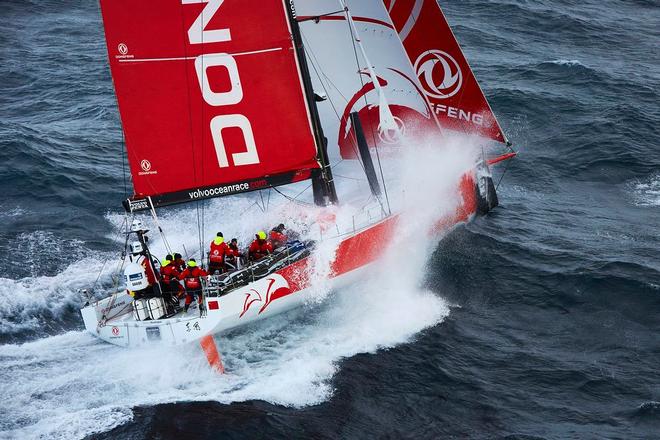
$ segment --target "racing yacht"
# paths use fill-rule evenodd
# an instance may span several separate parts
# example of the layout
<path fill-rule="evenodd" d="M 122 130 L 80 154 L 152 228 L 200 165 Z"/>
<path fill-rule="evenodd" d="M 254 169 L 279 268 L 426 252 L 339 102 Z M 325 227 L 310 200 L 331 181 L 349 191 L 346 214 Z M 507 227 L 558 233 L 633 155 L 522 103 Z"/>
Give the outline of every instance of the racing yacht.
<path fill-rule="evenodd" d="M 353 282 L 380 258 L 383 239 L 396 233 L 403 213 L 391 203 L 387 190 L 391 176 L 382 171 L 381 154 L 396 159 L 397 152 L 423 142 L 441 150 L 452 132 L 479 137 L 484 152 L 456 178 L 453 187 L 458 202 L 419 233 L 437 237 L 454 226 L 490 211 L 499 204 L 490 167 L 515 156 L 436 0 L 144 0 L 100 0 L 108 54 L 124 135 L 134 194 L 122 203 L 126 211 L 126 240 L 120 270 L 124 280 L 108 292 L 88 291 L 89 299 L 81 311 L 87 330 L 104 341 L 128 348 L 153 344 L 178 345 L 200 340 L 212 366 L 222 369 L 212 336 L 305 304 L 320 275 L 334 290 Z M 150 214 L 170 252 L 156 212 L 168 206 L 222 197 L 243 197 L 239 193 L 278 191 L 281 186 L 311 187 L 311 202 L 299 209 L 307 210 L 320 232 L 312 239 L 291 240 L 263 259 L 202 279 L 202 296 L 188 311 L 165 299 L 162 284 L 148 286 L 146 269 L 132 258 L 150 261 L 158 280 L 158 263 L 151 253 L 140 211 Z M 358 211 L 348 222 L 334 215 L 336 207 L 351 203 L 355 194 L 343 194 L 334 174 L 341 167 L 353 166 L 369 184 Z M 317 270 L 319 248 L 334 249 L 324 271 Z M 134 292 L 148 288 L 150 297 L 138 299 Z M 135 244 L 131 258 L 126 250 Z"/>

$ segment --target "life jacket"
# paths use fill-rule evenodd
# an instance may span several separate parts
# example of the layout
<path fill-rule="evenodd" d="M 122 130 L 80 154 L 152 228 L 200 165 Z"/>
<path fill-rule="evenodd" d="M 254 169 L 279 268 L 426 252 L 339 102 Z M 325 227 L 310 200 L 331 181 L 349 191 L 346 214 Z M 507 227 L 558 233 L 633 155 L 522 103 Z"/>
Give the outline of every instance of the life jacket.
<path fill-rule="evenodd" d="M 249 248 L 249 253 L 252 258 L 256 260 L 263 258 L 266 254 L 272 253 L 273 248 L 270 242 L 265 240 L 259 240 L 255 239 L 251 244 Z"/>
<path fill-rule="evenodd" d="M 191 270 L 191 268 L 188 268 L 179 275 L 178 279 L 183 279 L 186 289 L 193 290 L 197 290 L 201 289 L 201 282 L 200 277 L 209 275 L 204 270 L 196 267 Z"/>
<path fill-rule="evenodd" d="M 160 271 L 161 275 L 161 279 L 165 284 L 169 284 L 172 279 L 176 279 L 179 275 L 179 272 L 172 262 L 164 266 L 162 266 Z"/>
<path fill-rule="evenodd" d="M 240 256 L 240 251 L 238 248 L 238 246 L 232 246 L 231 243 L 228 247 L 228 249 L 227 256 L 230 257 L 235 258 Z"/>
<path fill-rule="evenodd" d="M 224 257 L 228 254 L 229 250 L 229 246 L 225 243 L 222 237 L 218 237 L 211 243 L 210 247 L 209 260 L 214 263 L 220 263 L 220 264 L 224 263 Z"/>
<path fill-rule="evenodd" d="M 178 271 L 184 271 L 186 268 L 186 263 L 184 259 L 180 258 L 179 259 L 175 259 L 172 263 Z"/>
<path fill-rule="evenodd" d="M 273 248 L 275 248 L 283 246 L 287 241 L 287 236 L 284 234 L 280 232 L 275 230 L 271 230 L 270 233 L 270 240 L 272 244 Z"/>

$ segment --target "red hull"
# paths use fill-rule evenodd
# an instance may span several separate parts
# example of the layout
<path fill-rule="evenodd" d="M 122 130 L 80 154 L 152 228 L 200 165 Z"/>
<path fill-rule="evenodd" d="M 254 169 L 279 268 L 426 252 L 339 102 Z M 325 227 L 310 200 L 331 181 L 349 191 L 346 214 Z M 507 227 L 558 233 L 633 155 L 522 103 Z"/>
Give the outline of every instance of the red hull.
<path fill-rule="evenodd" d="M 351 236 L 340 243 L 336 252 L 335 259 L 332 263 L 329 278 L 331 279 L 345 274 L 376 261 L 383 252 L 382 244 L 396 232 L 400 217 L 396 214 Z M 467 173 L 462 177 L 459 187 L 461 201 L 453 213 L 440 218 L 435 223 L 430 233 L 437 235 L 459 223 L 468 221 L 477 211 L 477 197 L 475 187 L 475 180 L 472 173 Z M 302 290 L 310 286 L 310 274 L 313 270 L 314 258 L 310 256 L 276 272 L 285 278 L 290 285 L 291 293 Z"/>

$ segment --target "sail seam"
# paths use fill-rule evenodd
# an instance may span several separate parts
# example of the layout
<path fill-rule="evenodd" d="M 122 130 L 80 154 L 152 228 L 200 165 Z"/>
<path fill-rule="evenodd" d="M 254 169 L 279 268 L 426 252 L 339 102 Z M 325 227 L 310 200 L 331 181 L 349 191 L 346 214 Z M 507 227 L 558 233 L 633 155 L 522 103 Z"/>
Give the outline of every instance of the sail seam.
<path fill-rule="evenodd" d="M 155 58 L 127 59 L 117 60 L 121 63 L 150 62 L 167 61 L 178 61 L 195 60 L 200 56 L 185 56 L 183 57 L 177 57 Z M 278 51 L 285 49 L 282 47 L 272 48 L 259 50 L 242 52 L 226 54 L 226 55 L 234 57 L 236 56 L 257 54 Z M 203 57 L 205 55 L 199 55 Z"/>

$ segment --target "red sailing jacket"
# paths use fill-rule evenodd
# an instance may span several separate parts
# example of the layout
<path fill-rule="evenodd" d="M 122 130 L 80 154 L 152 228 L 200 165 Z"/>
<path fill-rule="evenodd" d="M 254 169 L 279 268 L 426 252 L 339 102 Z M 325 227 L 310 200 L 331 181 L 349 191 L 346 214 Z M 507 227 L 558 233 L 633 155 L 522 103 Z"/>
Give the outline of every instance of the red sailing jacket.
<path fill-rule="evenodd" d="M 238 247 L 232 247 L 230 244 L 229 247 L 227 254 L 228 257 L 233 257 L 235 258 L 240 257 L 240 249 L 239 251 Z"/>
<path fill-rule="evenodd" d="M 177 279 L 180 274 L 173 262 L 166 266 L 162 266 L 160 271 L 161 275 L 161 278 L 164 283 L 169 284 L 172 279 Z"/>
<path fill-rule="evenodd" d="M 211 241 L 210 249 L 209 258 L 211 262 L 216 263 L 223 263 L 225 256 L 230 254 L 230 250 L 228 245 L 224 241 L 218 245 Z"/>
<path fill-rule="evenodd" d="M 259 240 L 255 239 L 251 244 L 249 248 L 249 254 L 252 259 L 257 260 L 262 258 L 273 251 L 273 246 L 269 241 L 263 240 Z"/>
<path fill-rule="evenodd" d="M 178 270 L 182 271 L 185 270 L 186 266 L 186 263 L 184 259 L 180 258 L 179 259 L 175 259 L 171 264 L 173 264 L 177 269 Z"/>
<path fill-rule="evenodd" d="M 270 240 L 274 249 L 275 248 L 285 245 L 287 241 L 287 236 L 284 234 L 280 232 L 271 229 L 270 234 Z"/>
<path fill-rule="evenodd" d="M 181 273 L 178 277 L 179 280 L 184 280 L 185 288 L 193 290 L 201 289 L 201 284 L 200 277 L 209 275 L 208 273 L 202 269 L 198 267 L 188 268 Z"/>

